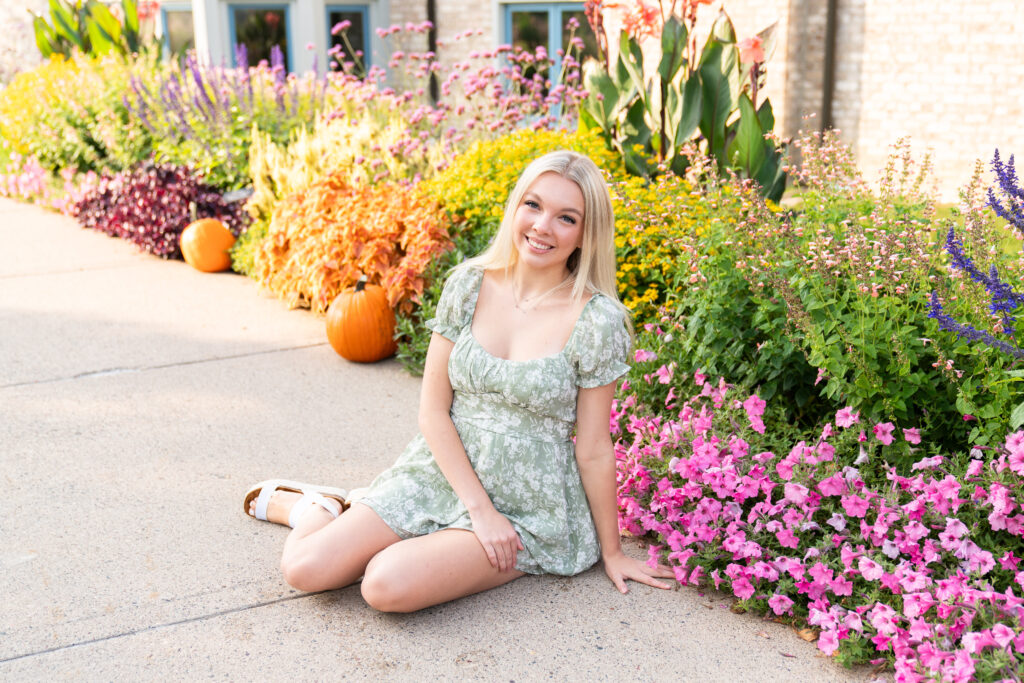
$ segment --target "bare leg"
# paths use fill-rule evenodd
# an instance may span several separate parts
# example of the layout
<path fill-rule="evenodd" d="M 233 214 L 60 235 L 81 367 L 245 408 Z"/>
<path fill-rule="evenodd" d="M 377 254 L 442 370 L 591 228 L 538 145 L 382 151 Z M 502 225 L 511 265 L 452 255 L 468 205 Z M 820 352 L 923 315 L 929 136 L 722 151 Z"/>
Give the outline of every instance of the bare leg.
<path fill-rule="evenodd" d="M 501 572 L 490 564 L 480 543 L 472 532 L 460 529 L 446 529 L 435 533 L 394 543 L 379 551 L 365 567 L 365 574 L 361 588 L 364 599 L 375 609 L 390 612 L 410 612 L 503 585 L 523 575 L 518 569 Z"/>
<path fill-rule="evenodd" d="M 356 503 L 336 519 L 318 505 L 313 505 L 302 515 L 286 540 L 281 561 L 281 569 L 287 583 L 302 591 L 312 592 L 335 589 L 355 583 L 363 574 L 370 559 L 384 548 L 399 541 L 399 536 L 368 506 Z M 278 491 L 271 497 L 267 511 L 268 521 L 286 524 L 292 506 L 300 498 L 300 494 Z"/>

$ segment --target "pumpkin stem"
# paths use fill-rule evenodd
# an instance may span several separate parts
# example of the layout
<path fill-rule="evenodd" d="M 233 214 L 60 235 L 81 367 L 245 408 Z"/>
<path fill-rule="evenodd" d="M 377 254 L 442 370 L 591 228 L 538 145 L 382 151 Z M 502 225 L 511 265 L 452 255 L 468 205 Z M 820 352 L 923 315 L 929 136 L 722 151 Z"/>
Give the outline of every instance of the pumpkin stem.
<path fill-rule="evenodd" d="M 189 209 L 191 218 L 191 222 L 197 222 L 197 206 L 196 202 L 192 201 L 189 204 Z"/>
<path fill-rule="evenodd" d="M 355 286 L 355 292 L 363 292 L 367 283 L 367 276 L 361 275 Z"/>

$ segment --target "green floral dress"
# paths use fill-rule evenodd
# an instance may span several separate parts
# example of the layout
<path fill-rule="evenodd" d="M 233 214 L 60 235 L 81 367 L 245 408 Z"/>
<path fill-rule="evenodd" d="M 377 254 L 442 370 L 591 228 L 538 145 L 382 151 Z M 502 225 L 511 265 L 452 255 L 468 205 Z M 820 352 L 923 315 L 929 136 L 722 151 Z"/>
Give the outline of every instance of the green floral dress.
<path fill-rule="evenodd" d="M 597 387 L 616 380 L 628 370 L 625 360 L 631 344 L 622 311 L 608 298 L 596 293 L 585 305 L 564 348 L 558 354 L 527 361 L 512 361 L 495 357 L 482 348 L 470 331 L 483 271 L 464 267 L 454 271 L 446 284 L 429 328 L 454 342 L 448 368 L 454 395 L 450 414 L 475 472 L 498 510 L 510 520 L 526 548 L 518 553 L 516 568 L 527 573 L 577 574 L 594 564 L 599 556 L 598 540 L 576 462 L 571 438 L 575 425 L 578 388 Z M 437 465 L 422 435 L 416 437 L 393 465 L 374 480 L 369 487 L 352 492 L 351 499 L 369 505 L 400 537 L 409 538 L 447 528 L 472 529 L 470 516 Z"/>

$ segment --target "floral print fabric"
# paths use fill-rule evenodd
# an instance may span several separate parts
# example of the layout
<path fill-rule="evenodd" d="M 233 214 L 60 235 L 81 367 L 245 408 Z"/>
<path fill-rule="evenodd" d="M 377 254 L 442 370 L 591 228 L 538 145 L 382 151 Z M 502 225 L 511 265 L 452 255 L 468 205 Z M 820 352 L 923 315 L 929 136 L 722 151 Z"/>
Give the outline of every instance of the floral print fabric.
<path fill-rule="evenodd" d="M 471 463 L 496 508 L 511 521 L 526 548 L 518 553 L 516 569 L 529 573 L 577 574 L 594 564 L 599 556 L 599 545 L 576 462 L 571 436 L 575 425 L 578 388 L 598 387 L 624 375 L 630 342 L 622 311 L 605 296 L 596 293 L 585 305 L 564 348 L 557 354 L 526 361 L 511 361 L 492 356 L 478 344 L 471 332 L 471 323 L 484 271 L 465 267 L 454 271 L 446 284 L 429 328 L 455 342 L 447 368 L 454 393 L 451 415 Z M 469 514 L 439 469 L 422 435 L 415 438 L 393 466 L 377 477 L 368 488 L 352 492 L 352 500 L 371 506 L 403 539 L 447 528 L 472 529 Z"/>

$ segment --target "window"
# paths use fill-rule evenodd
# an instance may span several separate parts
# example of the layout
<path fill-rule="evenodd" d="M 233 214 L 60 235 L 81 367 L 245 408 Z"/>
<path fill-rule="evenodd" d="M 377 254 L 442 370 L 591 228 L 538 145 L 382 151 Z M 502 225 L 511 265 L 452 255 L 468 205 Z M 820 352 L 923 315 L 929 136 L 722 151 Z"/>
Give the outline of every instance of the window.
<path fill-rule="evenodd" d="M 504 6 L 505 42 L 517 47 L 532 51 L 543 45 L 554 62 L 554 72 L 551 76 L 552 80 L 557 79 L 561 61 L 557 54 L 558 50 L 566 50 L 569 45 L 570 37 L 574 35 L 582 39 L 584 44 L 582 52 L 578 57 L 581 62 L 587 57 L 598 57 L 596 37 L 586 18 L 582 3 L 553 2 L 555 3 L 538 3 L 508 4 Z M 567 25 L 572 18 L 580 24 L 573 34 Z"/>
<path fill-rule="evenodd" d="M 275 45 L 280 48 L 283 57 L 285 70 L 289 70 L 290 58 L 289 42 L 288 7 L 283 5 L 241 5 L 231 4 L 229 8 L 230 35 L 233 47 L 241 44 L 245 46 L 248 64 L 253 67 L 263 60 L 272 63 L 272 49 Z M 238 60 L 235 55 L 232 60 Z"/>
<path fill-rule="evenodd" d="M 174 56 L 179 56 L 195 47 L 193 20 L 191 5 L 187 4 L 167 3 L 161 5 L 161 25 L 163 29 L 163 38 L 164 48 L 167 53 Z"/>
<path fill-rule="evenodd" d="M 370 64 L 369 9 L 367 5 L 326 5 L 327 14 L 328 42 L 330 47 L 339 47 L 346 55 L 345 59 L 351 61 L 353 57 L 349 52 L 349 45 L 345 44 L 341 34 L 335 35 L 330 32 L 332 28 L 343 21 L 347 21 L 351 23 L 345 34 L 352 50 L 361 53 L 357 63 L 361 63 L 364 69 L 368 69 Z M 335 61 L 331 55 L 332 68 L 338 68 L 333 65 Z"/>

